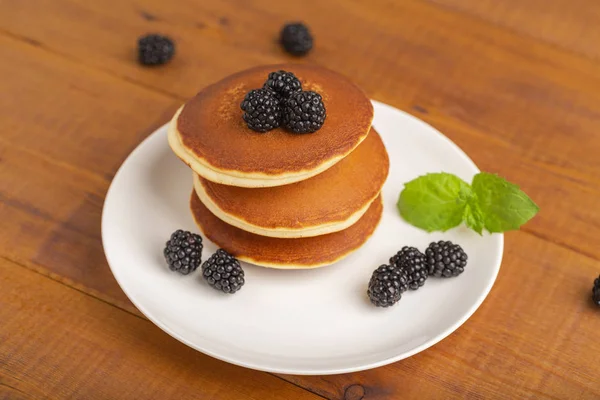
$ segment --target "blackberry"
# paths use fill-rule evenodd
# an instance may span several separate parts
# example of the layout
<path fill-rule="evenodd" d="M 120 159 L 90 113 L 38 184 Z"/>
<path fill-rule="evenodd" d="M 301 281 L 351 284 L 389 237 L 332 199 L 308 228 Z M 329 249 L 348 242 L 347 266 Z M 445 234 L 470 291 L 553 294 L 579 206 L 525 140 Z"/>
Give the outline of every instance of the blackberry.
<path fill-rule="evenodd" d="M 408 289 L 408 278 L 404 270 L 393 265 L 380 265 L 373 273 L 369 283 L 367 293 L 371 302 L 378 307 L 388 307 L 398 302 L 401 298 L 401 294 Z"/>
<path fill-rule="evenodd" d="M 247 93 L 240 106 L 244 113 L 243 118 L 249 128 L 255 131 L 264 132 L 277 128 L 280 124 L 281 118 L 281 109 L 279 101 L 274 92 L 270 90 L 262 88 L 263 89 L 254 89 Z"/>
<path fill-rule="evenodd" d="M 468 256 L 460 246 L 449 241 L 439 241 L 430 244 L 425 253 L 429 274 L 438 277 L 454 277 L 460 275 L 464 270 L 467 264 Z"/>
<path fill-rule="evenodd" d="M 200 266 L 203 247 L 202 239 L 199 235 L 186 231 L 178 230 L 171 234 L 170 238 L 166 243 L 163 253 L 170 270 L 186 275 L 194 271 Z"/>
<path fill-rule="evenodd" d="M 307 26 L 300 22 L 285 24 L 280 33 L 280 42 L 286 51 L 291 54 L 297 56 L 301 56 L 306 54 L 313 48 L 313 38 Z"/>
<path fill-rule="evenodd" d="M 175 53 L 175 43 L 168 37 L 156 34 L 150 34 L 138 39 L 138 59 L 141 64 L 146 65 L 158 65 L 166 63 L 172 58 Z"/>
<path fill-rule="evenodd" d="M 238 291 L 245 283 L 244 276 L 244 272 L 238 260 L 231 255 L 226 251 L 222 249 L 218 249 L 210 258 L 203 263 L 202 268 L 203 277 L 212 287 L 223 292 L 232 294 Z"/>
<path fill-rule="evenodd" d="M 283 124 L 289 130 L 295 133 L 311 133 L 316 131 L 321 128 L 325 121 L 326 117 L 326 110 L 321 97 L 318 93 L 311 91 L 301 91 L 292 93 L 285 103 L 283 115 Z"/>
<path fill-rule="evenodd" d="M 593 294 L 592 298 L 595 304 L 599 306 L 600 306 L 600 275 L 598 279 L 597 277 L 594 282 L 594 286 L 592 290 L 592 294 Z"/>
<path fill-rule="evenodd" d="M 292 72 L 288 72 L 282 70 L 270 73 L 263 87 L 273 91 L 282 98 L 287 98 L 290 94 L 294 92 L 301 91 L 302 87 L 301 83 L 298 79 Z"/>
<path fill-rule="evenodd" d="M 390 264 L 402 269 L 406 272 L 408 279 L 408 286 L 411 290 L 415 290 L 424 285 L 426 280 L 428 277 L 428 270 L 424 255 L 417 248 L 405 246 L 397 254 L 390 258 Z"/>

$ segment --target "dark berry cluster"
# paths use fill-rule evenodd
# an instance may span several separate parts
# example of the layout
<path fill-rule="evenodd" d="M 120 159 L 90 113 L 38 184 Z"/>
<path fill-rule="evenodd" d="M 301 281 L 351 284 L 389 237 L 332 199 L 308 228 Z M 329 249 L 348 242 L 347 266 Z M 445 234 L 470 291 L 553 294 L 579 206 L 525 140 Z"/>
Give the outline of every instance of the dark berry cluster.
<path fill-rule="evenodd" d="M 285 128 L 295 133 L 311 133 L 317 131 L 324 124 L 326 116 L 326 112 L 321 95 L 312 91 L 293 92 L 285 103 L 283 115 L 283 124 Z"/>
<path fill-rule="evenodd" d="M 393 265 L 380 265 L 373 273 L 368 286 L 368 296 L 375 305 L 379 307 L 388 307 L 394 304 L 400 300 L 402 293 L 408 289 L 408 278 L 406 273 L 403 269 Z"/>
<path fill-rule="evenodd" d="M 196 270 L 201 262 L 201 256 L 203 247 L 202 238 L 198 235 L 187 231 L 177 230 L 172 234 L 170 238 L 166 243 L 163 253 L 166 261 L 171 270 L 186 275 Z"/>
<path fill-rule="evenodd" d="M 445 278 L 458 276 L 464 271 L 468 257 L 461 247 L 448 241 L 432 242 L 424 254 L 416 248 L 406 246 L 389 259 L 390 264 L 381 266 L 373 272 L 367 292 L 371 302 L 377 306 L 387 307 L 396 303 L 401 298 L 400 293 L 408 289 L 415 290 L 424 285 L 429 276 L 441 277 Z M 403 289 L 397 294 L 395 288 Z M 390 287 L 395 290 L 383 290 Z"/>
<path fill-rule="evenodd" d="M 156 34 L 150 34 L 138 39 L 138 59 L 141 64 L 144 65 L 150 66 L 163 64 L 169 61 L 175 53 L 175 43 L 168 37 Z"/>
<path fill-rule="evenodd" d="M 243 112 L 243 118 L 249 128 L 258 132 L 266 132 L 282 125 L 288 130 L 294 133 L 312 133 L 321 128 L 325 121 L 326 112 L 321 95 L 312 91 L 303 91 L 301 83 L 297 77 L 291 72 L 283 71 L 270 72 L 266 81 L 261 89 L 254 89 L 247 93 L 240 106 Z"/>
<path fill-rule="evenodd" d="M 592 298 L 593 300 L 596 305 L 600 306 L 600 275 L 599 277 L 595 279 L 594 284 L 592 291 Z"/>
<path fill-rule="evenodd" d="M 459 275 L 463 272 L 468 260 L 467 254 L 464 251 L 460 246 L 448 241 L 438 241 L 430 244 L 425 253 L 429 270 L 429 275 L 432 275 L 436 277 L 454 277 Z"/>
<path fill-rule="evenodd" d="M 293 93 L 302 91 L 302 85 L 298 78 L 291 72 L 280 70 L 269 74 L 267 79 L 263 86 L 265 89 L 269 89 L 277 95 L 280 100 L 284 100 L 290 96 Z"/>
<path fill-rule="evenodd" d="M 266 132 L 280 126 L 281 120 L 281 112 L 280 101 L 272 90 L 264 89 L 255 89 L 248 92 L 241 104 L 241 109 L 244 111 L 243 118 L 249 128 L 258 132 Z"/>
<path fill-rule="evenodd" d="M 177 230 L 172 234 L 163 251 L 165 259 L 170 269 L 185 275 L 189 274 L 194 271 L 200 266 L 203 247 L 202 238 L 198 235 L 187 231 Z M 224 250 L 220 249 L 202 264 L 202 276 L 208 283 L 212 287 L 225 293 L 233 294 L 242 288 L 245 282 L 244 277 L 244 272 L 238 260 Z"/>
<path fill-rule="evenodd" d="M 408 285 L 411 290 L 415 290 L 424 285 L 428 276 L 427 267 L 424 256 L 417 248 L 404 246 L 397 254 L 390 258 L 390 264 L 402 269 L 405 271 L 408 277 Z"/>
<path fill-rule="evenodd" d="M 223 249 L 220 249 L 202 264 L 202 269 L 203 277 L 212 287 L 225 293 L 233 294 L 239 290 L 245 283 L 244 276 L 244 272 L 238 260 Z"/>
<path fill-rule="evenodd" d="M 307 26 L 299 22 L 285 24 L 280 33 L 280 42 L 281 44 L 287 52 L 295 56 L 302 56 L 308 53 L 313 48 L 313 37 Z"/>

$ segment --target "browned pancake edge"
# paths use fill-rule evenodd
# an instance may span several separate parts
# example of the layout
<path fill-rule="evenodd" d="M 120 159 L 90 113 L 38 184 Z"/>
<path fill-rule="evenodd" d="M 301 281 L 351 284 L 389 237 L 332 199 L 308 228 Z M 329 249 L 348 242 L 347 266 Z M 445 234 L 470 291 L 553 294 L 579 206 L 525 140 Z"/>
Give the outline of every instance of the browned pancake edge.
<path fill-rule="evenodd" d="M 377 198 L 358 222 L 345 230 L 316 237 L 293 239 L 283 239 L 261 236 L 247 232 L 227 224 L 219 219 L 208 210 L 199 199 L 193 190 L 190 205 L 193 216 L 198 226 L 207 238 L 241 260 L 262 266 L 285 269 L 292 269 L 315 268 L 331 264 L 342 259 L 364 244 L 373 233 L 381 218 L 383 208 L 381 197 Z"/>
<path fill-rule="evenodd" d="M 212 203 L 223 213 L 246 224 L 265 229 L 303 230 L 329 224 L 334 224 L 346 221 L 358 212 L 365 209 L 378 195 L 388 175 L 389 169 L 389 160 L 387 152 L 379 134 L 371 127 L 371 133 L 353 152 L 337 164 L 320 174 L 308 179 L 288 185 L 265 188 L 244 188 L 215 183 L 200 177 L 200 183 Z"/>
<path fill-rule="evenodd" d="M 184 106 L 177 120 L 177 129 L 179 137 L 186 150 L 217 171 L 235 171 L 239 173 L 258 173 L 268 175 L 282 175 L 315 169 L 331 160 L 347 155 L 367 136 L 373 117 L 373 106 L 364 92 L 342 75 L 318 66 L 294 64 L 280 64 L 256 67 L 234 74 L 202 90 Z M 280 128 L 264 133 L 260 133 L 250 130 L 243 121 L 240 104 L 248 90 L 262 87 L 269 73 L 281 69 L 295 73 L 302 82 L 304 90 L 314 90 L 321 94 L 327 111 L 326 122 L 320 130 L 311 134 L 293 134 Z"/>

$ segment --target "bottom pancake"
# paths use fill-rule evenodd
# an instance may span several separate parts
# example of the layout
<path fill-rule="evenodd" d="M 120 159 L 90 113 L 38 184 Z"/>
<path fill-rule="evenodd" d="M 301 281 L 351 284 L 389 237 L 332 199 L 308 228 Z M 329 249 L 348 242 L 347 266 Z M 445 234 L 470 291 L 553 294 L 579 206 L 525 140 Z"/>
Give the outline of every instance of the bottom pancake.
<path fill-rule="evenodd" d="M 239 259 L 260 266 L 283 269 L 304 269 L 322 267 L 336 262 L 349 255 L 367 241 L 374 231 L 380 220 L 383 208 L 381 195 L 373 202 L 367 211 L 355 224 L 344 230 L 320 236 L 291 239 L 285 239 L 262 236 L 250 233 L 230 225 L 222 221 L 208 210 L 193 191 L 191 196 L 190 205 L 193 216 L 200 229 L 207 238 Z"/>

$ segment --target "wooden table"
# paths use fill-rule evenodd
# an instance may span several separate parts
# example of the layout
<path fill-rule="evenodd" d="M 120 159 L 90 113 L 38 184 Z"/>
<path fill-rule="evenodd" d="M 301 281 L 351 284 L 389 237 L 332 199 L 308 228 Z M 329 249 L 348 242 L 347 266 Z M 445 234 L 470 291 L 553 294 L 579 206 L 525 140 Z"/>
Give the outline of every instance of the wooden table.
<path fill-rule="evenodd" d="M 591 285 L 600 270 L 600 3 L 595 0 L 492 0 L 286 1 L 112 0 L 1 0 L 0 13 L 0 399 L 330 399 L 467 398 L 600 399 L 600 311 L 590 300 Z M 541 213 L 521 231 L 507 234 L 505 258 L 496 284 L 479 311 L 455 333 L 431 349 L 403 361 L 370 371 L 336 376 L 306 377 L 262 373 L 222 363 L 184 346 L 153 325 L 132 306 L 114 280 L 103 255 L 100 234 L 101 207 L 111 179 L 129 152 L 200 88 L 232 72 L 255 65 L 289 60 L 274 41 L 284 20 L 307 20 L 316 36 L 315 51 L 302 61 L 326 66 L 350 76 L 375 99 L 389 103 L 434 125 L 462 147 L 483 170 L 496 172 L 521 185 L 541 207 Z M 160 68 L 142 68 L 135 62 L 136 37 L 154 31 L 173 36 L 179 51 L 172 63 Z"/>

